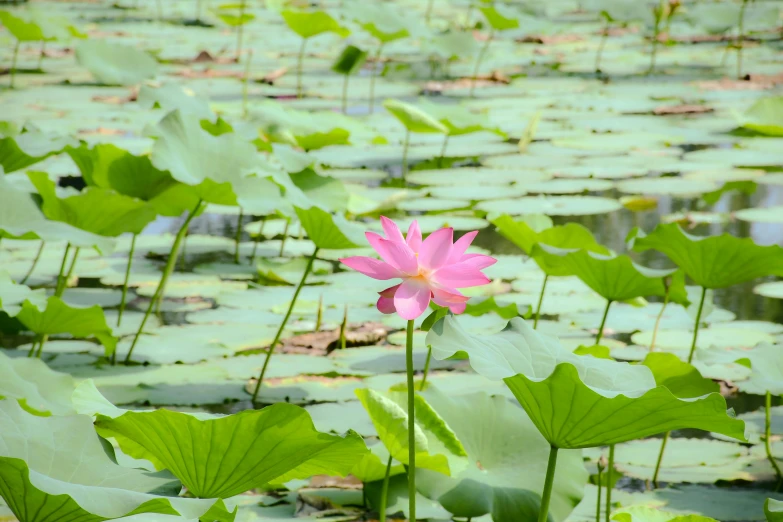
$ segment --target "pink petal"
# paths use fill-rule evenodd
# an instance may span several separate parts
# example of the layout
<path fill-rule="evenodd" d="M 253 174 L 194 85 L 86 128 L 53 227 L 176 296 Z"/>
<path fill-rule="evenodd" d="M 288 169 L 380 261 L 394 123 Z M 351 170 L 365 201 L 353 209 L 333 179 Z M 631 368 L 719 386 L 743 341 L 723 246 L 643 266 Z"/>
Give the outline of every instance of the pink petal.
<path fill-rule="evenodd" d="M 466 264 L 478 270 L 481 270 L 490 266 L 494 265 L 497 261 L 495 258 L 481 254 L 467 254 L 462 256 L 459 263 L 462 264 Z"/>
<path fill-rule="evenodd" d="M 393 298 L 397 290 L 401 285 L 401 282 L 400 284 L 390 287 L 379 292 L 377 293 L 383 297 L 389 298 Z"/>
<path fill-rule="evenodd" d="M 449 258 L 451 253 L 453 240 L 453 228 L 444 228 L 436 231 L 429 235 L 423 242 L 419 251 L 419 265 L 428 270 L 436 270 L 445 265 Z"/>
<path fill-rule="evenodd" d="M 446 290 L 433 288 L 433 301 L 440 306 L 448 306 L 452 313 L 459 314 L 463 313 L 466 307 L 466 304 L 469 299 L 468 297 L 461 294 L 455 290 L 453 292 Z"/>
<path fill-rule="evenodd" d="M 384 280 L 403 277 L 403 274 L 396 268 L 382 261 L 372 258 L 364 256 L 354 256 L 352 257 L 339 259 L 343 264 L 363 274 L 375 279 Z"/>
<path fill-rule="evenodd" d="M 422 243 L 422 234 L 417 221 L 415 219 L 409 227 L 406 237 L 406 241 L 408 245 L 414 252 L 418 253 Z"/>
<path fill-rule="evenodd" d="M 431 280 L 440 285 L 452 288 L 462 288 L 480 286 L 490 283 L 492 281 L 477 269 L 466 262 L 445 266 L 430 276 Z"/>
<path fill-rule="evenodd" d="M 459 262 L 462 257 L 478 233 L 478 231 L 473 231 L 467 233 L 454 242 L 448 264 Z"/>
<path fill-rule="evenodd" d="M 394 300 L 393 298 L 389 298 L 381 296 L 378 300 L 376 304 L 377 309 L 384 314 L 392 314 L 397 311 L 395 307 Z"/>
<path fill-rule="evenodd" d="M 385 239 L 378 234 L 371 232 L 366 232 L 366 236 L 371 245 L 385 262 L 407 274 L 414 275 L 418 274 L 418 263 L 415 254 L 405 242 L 396 242 Z"/>
<path fill-rule="evenodd" d="M 382 227 L 387 239 L 392 241 L 399 242 L 404 242 L 404 239 L 400 230 L 398 226 L 390 219 L 384 216 L 380 217 Z"/>
<path fill-rule="evenodd" d="M 397 290 L 394 297 L 394 305 L 401 318 L 408 320 L 412 320 L 421 316 L 428 307 L 432 293 L 430 287 L 423 281 L 416 279 L 406 279 Z"/>

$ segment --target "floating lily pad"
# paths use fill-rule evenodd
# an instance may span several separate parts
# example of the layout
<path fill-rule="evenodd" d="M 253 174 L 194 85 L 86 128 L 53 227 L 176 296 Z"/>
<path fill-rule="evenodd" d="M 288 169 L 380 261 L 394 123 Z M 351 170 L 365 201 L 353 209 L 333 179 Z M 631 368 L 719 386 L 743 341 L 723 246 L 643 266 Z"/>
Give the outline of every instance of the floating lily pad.
<path fill-rule="evenodd" d="M 514 199 L 504 199 L 482 202 L 476 205 L 476 208 L 489 212 L 505 213 L 513 215 L 530 214 L 543 214 L 551 216 L 569 216 L 603 214 L 613 212 L 622 208 L 621 203 L 613 199 L 593 196 L 557 196 L 541 197 L 525 197 Z"/>

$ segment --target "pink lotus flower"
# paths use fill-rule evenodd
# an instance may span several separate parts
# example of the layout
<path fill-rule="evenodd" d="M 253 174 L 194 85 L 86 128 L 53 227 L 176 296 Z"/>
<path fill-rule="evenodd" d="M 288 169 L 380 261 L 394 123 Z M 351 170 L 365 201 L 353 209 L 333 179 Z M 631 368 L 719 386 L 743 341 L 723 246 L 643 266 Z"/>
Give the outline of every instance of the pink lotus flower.
<path fill-rule="evenodd" d="M 416 220 L 411 224 L 405 238 L 394 221 L 382 216 L 381 223 L 386 237 L 373 232 L 366 232 L 366 237 L 381 259 L 359 256 L 340 259 L 343 264 L 377 280 L 402 279 L 402 283 L 381 291 L 377 306 L 378 310 L 386 314 L 397 312 L 403 319 L 412 320 L 422 315 L 432 299 L 438 305 L 447 307 L 454 313 L 458 314 L 464 311 L 469 298 L 461 294 L 458 289 L 488 284 L 490 280 L 480 271 L 496 263 L 496 259 L 487 255 L 465 253 L 478 232 L 470 232 L 453 242 L 453 228 L 443 228 L 436 231 L 423 240 L 421 231 Z"/>

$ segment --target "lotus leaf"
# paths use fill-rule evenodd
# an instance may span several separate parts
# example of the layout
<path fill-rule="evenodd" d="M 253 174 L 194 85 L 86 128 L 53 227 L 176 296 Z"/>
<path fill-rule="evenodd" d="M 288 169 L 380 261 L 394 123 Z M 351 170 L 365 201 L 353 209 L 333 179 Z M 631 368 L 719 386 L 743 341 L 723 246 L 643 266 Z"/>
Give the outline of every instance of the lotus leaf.
<path fill-rule="evenodd" d="M 555 339 L 536 332 L 523 319 L 512 319 L 504 331 L 497 334 L 481 337 L 467 333 L 453 317 L 446 317 L 432 327 L 425 342 L 432 346 L 434 358 L 442 359 L 452 356 L 460 350 L 467 353 L 475 370 L 487 378 L 504 381 L 549 443 L 559 448 L 582 448 L 617 443 L 685 427 L 715 431 L 744 441 L 744 423 L 727 415 L 725 401 L 718 392 L 692 399 L 680 399 L 663 386 L 657 386 L 653 374 L 648 368 L 587 356 L 579 356 L 566 349 Z"/>
<path fill-rule="evenodd" d="M 448 128 L 433 116 L 413 105 L 398 100 L 388 99 L 383 104 L 386 109 L 396 118 L 398 119 L 409 132 L 418 133 L 435 133 L 448 134 Z"/>
<path fill-rule="evenodd" d="M 342 249 L 359 247 L 363 245 L 361 233 L 357 226 L 348 222 L 341 216 L 331 214 L 317 207 L 306 209 L 295 207 L 296 212 L 308 236 L 315 244 L 317 248 L 330 249 Z"/>
<path fill-rule="evenodd" d="M 49 134 L 33 128 L 34 129 L 25 129 L 22 133 L 14 135 L 6 135 L 0 138 L 0 165 L 6 173 L 14 172 L 44 160 L 49 157 L 60 153 L 77 144 L 76 140 L 68 136 L 58 136 Z"/>
<path fill-rule="evenodd" d="M 333 18 L 327 13 L 323 11 L 314 11 L 310 12 L 286 10 L 281 12 L 282 17 L 289 28 L 305 39 L 327 32 L 332 32 L 337 34 L 342 37 L 346 37 L 350 32 L 348 29 L 342 26 Z"/>
<path fill-rule="evenodd" d="M 76 385 L 74 380 L 69 374 L 56 372 L 50 369 L 45 363 L 38 359 L 22 357 L 12 358 L 0 352 L 0 398 L 16 399 L 23 408 L 33 413 L 45 416 L 52 415 L 66 415 L 76 413 L 70 399 Z"/>
<path fill-rule="evenodd" d="M 719 522 L 712 518 L 694 514 L 683 514 L 666 511 L 644 506 L 633 506 L 635 507 L 625 508 L 612 514 L 611 520 L 618 522 Z"/>
<path fill-rule="evenodd" d="M 157 74 L 157 62 L 151 55 L 146 52 L 127 45 L 108 42 L 109 41 L 97 39 L 83 41 L 76 48 L 75 53 L 77 61 L 90 72 L 97 81 L 106 85 L 135 85 L 147 79 L 152 78 Z"/>
<path fill-rule="evenodd" d="M 744 114 L 741 121 L 741 126 L 764 135 L 777 136 L 783 136 L 783 103 L 783 96 L 774 96 L 760 99 L 753 104 Z"/>

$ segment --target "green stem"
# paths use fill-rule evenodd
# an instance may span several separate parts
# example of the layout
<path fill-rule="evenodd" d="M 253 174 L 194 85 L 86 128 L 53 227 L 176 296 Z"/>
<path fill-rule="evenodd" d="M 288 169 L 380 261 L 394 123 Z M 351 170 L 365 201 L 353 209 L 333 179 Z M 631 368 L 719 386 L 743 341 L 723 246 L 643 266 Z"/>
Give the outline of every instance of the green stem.
<path fill-rule="evenodd" d="M 608 300 L 605 308 L 600 326 L 596 335 L 595 345 L 599 345 L 602 338 L 605 325 L 608 315 L 609 309 L 612 303 L 612 300 Z"/>
<path fill-rule="evenodd" d="M 181 245 L 192 220 L 199 212 L 202 206 L 202 202 L 200 199 L 194 208 L 188 215 L 176 236 L 168 257 L 161 279 L 154 294 L 151 298 L 144 316 L 136 333 L 134 339 L 124 360 L 124 364 L 128 365 L 131 360 L 132 353 L 142 334 L 145 325 L 153 309 L 158 298 L 162 299 L 166 284 L 170 275 L 174 270 Z"/>
<path fill-rule="evenodd" d="M 349 74 L 345 74 L 344 76 L 342 88 L 342 92 L 341 109 L 343 114 L 347 114 L 347 96 L 348 86 Z"/>
<path fill-rule="evenodd" d="M 776 487 L 776 491 L 779 490 L 783 481 L 783 474 L 771 450 L 771 392 L 767 390 L 765 400 L 765 450 L 768 459 L 775 471 L 778 481 Z"/>
<path fill-rule="evenodd" d="M 612 485 L 612 477 L 614 469 L 614 458 L 615 446 L 613 443 L 609 448 L 609 454 L 607 470 L 607 481 L 606 504 L 605 522 L 610 522 L 611 509 Z"/>
<path fill-rule="evenodd" d="M 410 137 L 410 132 L 407 128 L 406 131 L 403 145 L 402 162 L 402 168 L 401 175 L 403 183 L 403 186 L 406 186 L 406 178 L 408 171 L 408 164 L 407 157 L 409 145 Z"/>
<path fill-rule="evenodd" d="M 38 346 L 38 348 L 35 357 L 39 359 L 41 358 L 42 354 L 43 347 L 45 343 L 48 339 L 48 334 L 44 334 L 46 335 L 43 335 Z"/>
<path fill-rule="evenodd" d="M 261 225 L 260 225 L 258 234 L 255 239 L 254 245 L 251 258 L 251 265 L 255 264 L 257 253 L 258 246 L 263 236 L 263 230 L 265 226 L 266 222 L 266 217 L 262 217 L 261 221 Z"/>
<path fill-rule="evenodd" d="M 653 487 L 657 489 L 659 487 L 658 483 L 658 479 L 661 466 L 666 446 L 670 436 L 670 432 L 666 432 L 663 437 L 661 446 L 652 478 Z"/>
<path fill-rule="evenodd" d="M 665 7 L 664 2 L 667 0 L 661 0 L 658 6 L 655 10 L 654 17 L 655 15 L 653 34 L 651 57 L 650 65 L 648 70 L 648 74 L 653 73 L 655 69 L 659 35 L 660 33 L 660 25 L 664 12 Z"/>
<path fill-rule="evenodd" d="M 286 218 L 286 222 L 284 227 L 283 236 L 281 242 L 279 253 L 279 256 L 282 257 L 284 253 L 284 249 L 286 241 L 286 240 L 288 236 L 289 227 L 291 222 L 291 218 Z"/>
<path fill-rule="evenodd" d="M 32 343 L 27 355 L 28 358 L 32 358 L 35 354 L 36 350 L 36 346 L 39 344 L 40 340 L 41 339 L 35 338 Z"/>
<path fill-rule="evenodd" d="M 291 315 L 298 297 L 305 283 L 307 277 L 312 268 L 315 259 L 318 252 L 317 246 L 309 259 L 301 279 L 294 293 L 286 313 L 280 325 L 272 342 L 269 347 L 264 363 L 256 384 L 251 400 L 254 405 L 257 401 L 257 397 L 274 350 Z"/>
<path fill-rule="evenodd" d="M 422 378 L 419 389 L 424 390 L 429 371 L 432 353 L 431 345 L 429 345 Z"/>
<path fill-rule="evenodd" d="M 39 260 L 45 245 L 45 241 L 41 241 L 41 243 L 32 264 L 30 268 L 26 274 L 20 282 L 20 284 L 25 284 L 30 277 L 34 271 Z"/>
<path fill-rule="evenodd" d="M 251 48 L 248 52 L 248 54 L 245 66 L 243 85 L 242 92 L 242 107 L 243 119 L 246 119 L 248 115 L 248 108 L 247 110 L 248 103 L 249 93 L 248 95 L 249 87 L 248 88 L 249 81 L 249 77 L 253 54 L 253 50 Z"/>
<path fill-rule="evenodd" d="M 77 247 L 74 252 L 67 274 L 65 278 L 63 286 L 61 290 L 60 295 L 63 293 L 67 286 L 68 280 L 72 277 L 80 250 L 80 247 Z"/>
<path fill-rule="evenodd" d="M 20 45 L 20 41 L 17 40 L 15 44 L 12 57 L 12 61 L 10 71 L 10 89 L 13 89 L 15 85 L 15 78 L 17 66 L 17 62 L 19 49 Z"/>
<path fill-rule="evenodd" d="M 601 70 L 600 66 L 602 55 L 608 35 L 609 24 L 607 20 L 604 20 L 604 23 L 602 29 L 601 37 L 597 51 L 596 55 L 595 64 L 595 72 L 600 74 Z"/>
<path fill-rule="evenodd" d="M 660 324 L 665 310 L 668 304 L 670 295 L 669 292 L 670 286 L 667 285 L 663 303 L 661 309 L 656 318 L 654 328 L 650 345 L 650 352 L 652 352 L 655 346 Z"/>
<path fill-rule="evenodd" d="M 244 215 L 242 210 L 240 207 L 240 212 L 238 216 L 236 228 L 235 238 L 234 261 L 235 264 L 240 264 L 240 245 L 242 230 L 242 223 Z"/>
<path fill-rule="evenodd" d="M 38 59 L 37 68 L 38 70 L 42 70 L 42 65 L 45 53 L 46 41 L 44 40 L 41 41 L 41 46 Z"/>
<path fill-rule="evenodd" d="M 748 4 L 748 0 L 743 0 L 742 5 L 739 12 L 737 45 L 737 78 L 742 79 L 742 69 L 743 61 L 742 54 L 744 43 L 745 34 L 744 33 L 744 21 L 746 8 Z"/>
<path fill-rule="evenodd" d="M 471 80 L 471 84 L 469 94 L 470 97 L 473 97 L 474 93 L 475 85 L 480 67 L 482 61 L 494 36 L 494 29 L 492 29 L 484 45 L 481 49 L 477 58 L 473 74 Z"/>
<path fill-rule="evenodd" d="M 339 339 L 340 349 L 345 351 L 346 347 L 346 334 L 347 324 L 348 308 L 345 304 L 344 313 L 344 317 L 340 328 Z"/>
<path fill-rule="evenodd" d="M 300 47 L 298 54 L 297 61 L 297 83 L 296 94 L 297 98 L 303 98 L 302 81 L 303 60 L 307 39 L 303 38 Z"/>
<path fill-rule="evenodd" d="M 65 274 L 65 270 L 67 259 L 71 246 L 70 242 L 68 242 L 61 263 L 57 278 L 57 282 L 54 295 L 59 297 L 62 293 L 61 287 L 65 287 L 63 281 Z"/>
<path fill-rule="evenodd" d="M 369 106 L 369 113 L 372 114 L 374 110 L 374 95 L 376 75 L 377 67 L 380 61 L 380 58 L 384 45 L 383 41 L 379 46 L 376 52 L 371 72 L 370 81 Z"/>
<path fill-rule="evenodd" d="M 545 275 L 540 293 L 535 315 L 533 329 L 537 329 L 537 327 L 540 317 L 541 313 L 541 309 L 546 287 L 547 285 L 549 275 L 545 273 Z"/>
<path fill-rule="evenodd" d="M 392 456 L 390 455 L 387 462 L 385 473 L 382 485 L 380 505 L 379 516 L 379 522 L 386 522 L 386 513 L 388 498 L 388 489 L 390 476 L 390 472 L 392 463 Z"/>
<path fill-rule="evenodd" d="M 246 0 L 241 0 L 239 8 L 239 18 L 240 22 L 237 26 L 237 45 L 236 58 L 238 63 L 241 55 L 243 39 L 243 29 L 244 23 L 242 22 L 244 15 Z"/>
<path fill-rule="evenodd" d="M 416 461 L 415 432 L 415 408 L 414 399 L 415 395 L 414 384 L 413 345 L 414 320 L 408 320 L 406 332 L 406 366 L 407 380 L 408 432 L 409 458 L 408 467 L 409 521 L 416 522 L 416 490 L 415 479 Z"/>
<path fill-rule="evenodd" d="M 603 468 L 599 463 L 598 468 L 597 492 L 596 511 L 595 522 L 600 522 L 601 507 L 602 485 L 601 477 Z"/>
<path fill-rule="evenodd" d="M 441 168 L 444 160 L 449 139 L 449 134 L 445 134 L 439 157 L 438 166 L 440 168 Z"/>
<path fill-rule="evenodd" d="M 557 459 L 558 448 L 553 445 L 550 448 L 544 488 L 541 497 L 541 503 L 538 518 L 538 522 L 547 522 L 548 518 L 548 513 L 554 481 Z"/>
<path fill-rule="evenodd" d="M 692 361 L 694 355 L 698 337 L 698 334 L 703 307 L 705 300 L 707 288 L 702 286 L 702 292 L 698 309 L 695 321 L 694 332 L 693 336 L 690 350 L 689 355 L 687 361 L 690 364 Z"/>
<path fill-rule="evenodd" d="M 137 236 L 137 234 L 133 234 L 128 257 L 122 291 L 121 301 L 118 312 L 117 323 L 117 327 L 121 326 L 122 315 L 123 315 L 125 308 L 130 275 Z M 115 358 L 113 355 L 113 361 Z"/>

